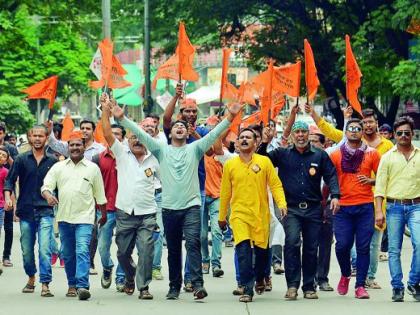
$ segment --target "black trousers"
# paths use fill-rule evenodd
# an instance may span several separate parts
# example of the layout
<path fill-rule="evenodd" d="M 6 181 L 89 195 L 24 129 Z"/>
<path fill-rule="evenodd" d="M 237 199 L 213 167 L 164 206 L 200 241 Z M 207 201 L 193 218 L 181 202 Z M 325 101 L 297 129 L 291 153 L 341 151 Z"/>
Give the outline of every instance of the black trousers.
<path fill-rule="evenodd" d="M 12 245 L 13 243 L 13 225 L 14 211 L 5 211 L 4 220 L 4 243 L 3 256 L 3 260 L 8 259 L 10 259 Z"/>
<path fill-rule="evenodd" d="M 305 209 L 300 209 L 297 207 L 289 207 L 288 214 L 284 219 L 283 225 L 285 230 L 286 237 L 284 250 L 285 274 L 288 288 L 294 287 L 298 289 L 301 281 L 301 275 L 303 275 L 303 280 L 302 291 L 311 291 L 315 290 L 315 279 L 317 267 L 317 255 L 319 239 L 319 235 L 322 223 L 322 217 L 321 204 L 312 206 Z M 301 252 L 301 244 L 302 246 L 302 255 Z"/>
<path fill-rule="evenodd" d="M 320 230 L 319 239 L 318 252 L 317 267 L 316 280 L 318 284 L 327 283 L 329 282 L 328 276 L 330 267 L 331 249 L 333 238 L 332 212 L 328 204 L 327 207 L 324 211 L 324 219 Z"/>
<path fill-rule="evenodd" d="M 387 251 L 388 253 L 388 236 L 387 229 L 386 227 L 383 233 L 381 244 L 381 251 L 386 253 Z"/>

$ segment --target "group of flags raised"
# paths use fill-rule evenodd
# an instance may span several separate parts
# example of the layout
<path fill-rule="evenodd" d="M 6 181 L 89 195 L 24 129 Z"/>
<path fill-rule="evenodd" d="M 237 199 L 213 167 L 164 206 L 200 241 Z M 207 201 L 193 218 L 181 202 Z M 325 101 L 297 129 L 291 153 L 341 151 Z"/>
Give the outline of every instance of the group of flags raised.
<path fill-rule="evenodd" d="M 285 104 L 285 95 L 300 98 L 301 61 L 280 66 L 274 66 L 274 60 L 270 59 L 266 70 L 248 81 L 242 83 L 238 89 L 228 81 L 229 60 L 232 49 L 224 47 L 223 51 L 220 101 L 239 102 L 257 106 L 257 99 L 261 109 L 242 121 L 242 115 L 238 115 L 231 127 L 231 131 L 237 132 L 239 126 L 262 122 L 266 125 L 269 119 L 277 116 Z M 175 53 L 163 64 L 159 68 L 151 86 L 155 88 L 158 79 L 170 79 L 178 81 L 196 81 L 200 78 L 193 66 L 195 48 L 191 43 L 186 32 L 185 25 L 181 22 L 179 26 L 178 43 Z M 89 86 L 96 89 L 107 88 L 117 89 L 132 85 L 123 78 L 127 73 L 113 53 L 113 44 L 110 39 L 106 38 L 99 43 L 97 51 L 90 67 L 97 77 L 99 81 L 90 81 Z M 346 95 L 348 103 L 361 115 L 361 107 L 357 96 L 361 83 L 362 74 L 352 51 L 349 35 L 345 35 L 346 49 Z M 308 103 L 315 98 L 320 82 L 318 78 L 313 52 L 309 42 L 305 38 L 304 43 L 305 77 L 307 99 Z M 49 99 L 49 109 L 52 109 L 56 95 L 57 89 L 58 76 L 54 75 L 31 86 L 24 90 L 28 99 Z"/>

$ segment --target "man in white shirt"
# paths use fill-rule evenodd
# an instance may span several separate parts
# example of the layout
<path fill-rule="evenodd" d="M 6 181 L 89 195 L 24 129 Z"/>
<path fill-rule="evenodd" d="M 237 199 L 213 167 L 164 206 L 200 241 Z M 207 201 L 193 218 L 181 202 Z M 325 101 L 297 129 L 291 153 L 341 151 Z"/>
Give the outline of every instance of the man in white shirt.
<path fill-rule="evenodd" d="M 142 145 L 134 134 L 129 137 L 129 148 L 116 140 L 112 132 L 109 120 L 111 116 L 110 107 L 105 105 L 109 100 L 106 94 L 101 100 L 103 113 L 101 120 L 103 128 L 104 136 L 116 158 L 118 181 L 118 190 L 116 200 L 117 215 L 116 236 L 116 242 L 118 249 L 117 256 L 126 276 L 125 291 L 128 295 L 133 295 L 135 288 L 134 275 L 136 279 L 136 285 L 140 292 L 139 298 L 149 300 L 154 298 L 149 291 L 149 285 L 152 279 L 152 268 L 154 253 L 154 246 L 153 233 L 156 227 L 156 214 L 157 206 L 155 200 L 155 186 L 154 177 L 158 176 L 159 164 L 156 158 Z M 138 258 L 137 269 L 131 257 L 135 243 L 139 253 Z"/>
<path fill-rule="evenodd" d="M 100 226 L 105 224 L 107 219 L 105 206 L 106 200 L 101 172 L 98 166 L 84 157 L 84 143 L 80 130 L 71 134 L 68 143 L 70 158 L 55 164 L 46 175 L 41 191 L 43 196 L 51 207 L 58 204 L 58 210 L 56 219 L 58 223 L 62 247 L 62 255 L 64 260 L 69 289 L 66 297 L 74 297 L 78 295 L 80 300 L 86 300 L 90 298 L 89 285 L 89 271 L 90 263 L 89 250 L 96 213 L 95 206 L 95 201 L 101 211 L 102 215 L 98 222 Z M 58 199 L 53 195 L 54 189 L 58 189 Z"/>

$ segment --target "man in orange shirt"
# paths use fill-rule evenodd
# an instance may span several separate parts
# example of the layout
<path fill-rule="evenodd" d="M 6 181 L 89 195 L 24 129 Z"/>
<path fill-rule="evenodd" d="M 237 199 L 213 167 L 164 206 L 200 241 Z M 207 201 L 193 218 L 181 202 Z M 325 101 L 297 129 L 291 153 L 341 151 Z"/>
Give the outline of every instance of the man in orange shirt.
<path fill-rule="evenodd" d="M 347 141 L 331 154 L 331 159 L 337 170 L 339 181 L 341 194 L 340 201 L 340 210 L 334 213 L 334 226 L 336 241 L 336 254 L 342 274 L 337 290 L 340 295 L 347 295 L 351 273 L 350 253 L 355 237 L 356 239 L 357 263 L 357 272 L 355 288 L 355 297 L 359 299 L 368 299 L 369 295 L 364 287 L 369 265 L 370 242 L 374 231 L 374 211 L 372 186 L 375 184 L 375 180 L 371 178 L 372 171 L 376 174 L 380 159 L 379 153 L 362 141 L 362 132 L 363 128 L 362 123 L 359 119 L 350 119 L 347 124 L 346 133 Z"/>

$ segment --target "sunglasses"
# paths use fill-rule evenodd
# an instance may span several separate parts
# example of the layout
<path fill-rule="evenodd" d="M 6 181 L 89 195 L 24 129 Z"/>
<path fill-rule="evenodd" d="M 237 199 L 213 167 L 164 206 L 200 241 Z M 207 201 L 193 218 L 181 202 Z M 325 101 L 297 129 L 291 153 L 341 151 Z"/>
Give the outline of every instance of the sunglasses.
<path fill-rule="evenodd" d="M 362 128 L 357 126 L 349 126 L 348 128 L 347 126 L 347 131 L 352 132 L 361 132 L 362 130 Z"/>
<path fill-rule="evenodd" d="M 411 131 L 407 130 L 403 130 L 401 131 L 397 131 L 396 134 L 399 138 L 400 137 L 404 135 L 407 136 L 411 136 Z"/>

